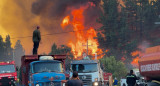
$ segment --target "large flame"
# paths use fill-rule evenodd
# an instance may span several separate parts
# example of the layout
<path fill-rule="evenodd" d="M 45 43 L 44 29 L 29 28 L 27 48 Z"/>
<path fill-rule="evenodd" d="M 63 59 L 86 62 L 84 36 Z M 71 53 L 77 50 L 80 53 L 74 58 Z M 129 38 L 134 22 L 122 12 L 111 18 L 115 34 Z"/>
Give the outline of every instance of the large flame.
<path fill-rule="evenodd" d="M 81 59 L 83 53 L 87 53 L 87 43 L 88 45 L 88 54 L 94 56 L 92 55 L 98 54 L 98 58 L 101 58 L 102 56 L 102 50 L 100 49 L 98 49 L 98 43 L 96 39 L 93 38 L 97 37 L 95 29 L 92 27 L 88 28 L 84 26 L 84 22 L 85 22 L 83 13 L 84 13 L 85 10 L 90 6 L 96 6 L 93 3 L 89 2 L 89 3 L 83 6 L 82 6 L 78 9 L 72 9 L 71 14 L 70 14 L 63 19 L 61 26 L 64 28 L 66 28 L 64 27 L 70 24 L 73 28 L 74 32 L 75 30 L 76 41 L 71 40 L 68 44 L 72 49 L 72 51 L 76 59 L 80 58 Z"/>

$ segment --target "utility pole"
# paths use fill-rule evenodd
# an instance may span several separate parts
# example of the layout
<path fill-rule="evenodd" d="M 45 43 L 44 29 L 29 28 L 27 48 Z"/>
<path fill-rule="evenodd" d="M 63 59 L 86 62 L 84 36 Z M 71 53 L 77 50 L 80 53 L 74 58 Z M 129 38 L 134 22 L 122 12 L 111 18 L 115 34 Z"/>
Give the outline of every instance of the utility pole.
<path fill-rule="evenodd" d="M 88 38 L 87 41 L 87 45 L 82 45 L 87 47 L 87 52 L 86 50 L 87 53 L 87 57 L 88 55 L 88 47 L 93 45 L 88 45 Z"/>

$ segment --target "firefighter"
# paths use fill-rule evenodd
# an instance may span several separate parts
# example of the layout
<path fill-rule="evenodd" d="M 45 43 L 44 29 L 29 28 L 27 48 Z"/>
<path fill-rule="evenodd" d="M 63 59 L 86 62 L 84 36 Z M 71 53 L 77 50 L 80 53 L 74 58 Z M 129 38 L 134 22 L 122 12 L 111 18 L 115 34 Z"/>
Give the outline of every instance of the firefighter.
<path fill-rule="evenodd" d="M 133 70 L 130 70 L 130 72 L 127 76 L 126 83 L 127 81 L 128 86 L 135 86 L 137 78 L 135 74 L 133 74 Z"/>

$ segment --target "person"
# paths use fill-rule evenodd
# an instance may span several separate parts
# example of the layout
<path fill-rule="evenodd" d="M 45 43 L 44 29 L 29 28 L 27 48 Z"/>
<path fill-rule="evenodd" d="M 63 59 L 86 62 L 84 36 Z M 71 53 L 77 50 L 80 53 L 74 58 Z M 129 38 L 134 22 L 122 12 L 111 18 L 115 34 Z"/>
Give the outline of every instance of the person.
<path fill-rule="evenodd" d="M 116 77 L 115 78 L 113 84 L 114 86 L 118 86 L 118 81 Z"/>
<path fill-rule="evenodd" d="M 40 27 L 38 25 L 35 31 L 34 29 L 33 36 L 33 38 L 32 39 L 34 44 L 33 49 L 33 55 L 37 55 L 37 53 L 40 41 L 41 41 L 41 39 L 40 30 L 39 32 Z"/>
<path fill-rule="evenodd" d="M 67 81 L 66 86 L 83 86 L 83 82 L 79 79 L 78 74 L 79 73 L 75 71 L 74 70 L 73 75 L 71 79 Z"/>
<path fill-rule="evenodd" d="M 126 83 L 127 81 L 128 86 L 135 86 L 137 78 L 135 74 L 133 74 L 133 70 L 130 70 L 130 72 L 127 76 Z"/>

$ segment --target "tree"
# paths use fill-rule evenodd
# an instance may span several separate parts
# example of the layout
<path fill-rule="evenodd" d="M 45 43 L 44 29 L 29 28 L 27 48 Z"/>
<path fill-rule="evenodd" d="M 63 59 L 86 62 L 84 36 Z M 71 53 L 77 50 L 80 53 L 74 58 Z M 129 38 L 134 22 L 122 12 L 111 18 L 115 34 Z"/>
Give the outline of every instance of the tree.
<path fill-rule="evenodd" d="M 127 70 L 123 62 L 119 61 L 116 61 L 115 57 L 113 56 L 109 56 L 111 57 L 105 57 L 101 59 L 100 60 L 101 64 L 103 65 L 105 73 L 106 72 L 114 74 L 113 75 L 113 77 L 117 77 L 120 81 L 121 78 L 126 76 L 127 74 Z"/>
<path fill-rule="evenodd" d="M 4 46 L 5 50 L 4 54 L 5 52 L 5 61 L 8 61 L 13 60 L 13 50 L 11 46 L 10 36 L 8 35 L 7 34 L 5 41 L 5 45 Z"/>
<path fill-rule="evenodd" d="M 14 57 L 16 65 L 17 66 L 19 66 L 20 68 L 21 62 L 21 57 L 26 54 L 25 53 L 23 46 L 21 45 L 21 41 L 19 40 L 17 40 L 16 45 L 14 47 Z"/>
<path fill-rule="evenodd" d="M 117 60 L 121 60 L 122 57 L 131 59 L 131 52 L 135 51 L 137 48 L 137 44 L 136 39 L 133 39 L 131 38 L 133 30 L 131 29 L 129 29 L 128 21 L 127 17 L 127 13 L 126 8 L 122 7 L 120 8 L 122 8 L 121 12 L 118 12 L 118 5 L 117 0 L 104 0 L 104 4 L 103 6 L 104 10 L 104 14 L 100 17 L 99 22 L 103 24 L 102 28 L 101 29 L 101 33 L 98 33 L 98 40 L 100 45 L 98 46 L 101 48 L 105 51 L 106 50 L 110 50 L 105 54 L 108 56 L 115 56 Z"/>
<path fill-rule="evenodd" d="M 58 47 L 57 46 L 55 43 L 52 45 L 51 52 L 48 54 L 52 55 L 59 54 L 63 54 L 64 56 L 64 54 L 68 55 L 73 56 L 71 52 L 71 48 L 65 45 L 60 45 L 62 46 Z"/>
<path fill-rule="evenodd" d="M 5 53 L 4 48 L 4 44 L 2 36 L 0 34 L 0 61 L 4 61 L 4 56 L 5 58 L 4 51 Z"/>
<path fill-rule="evenodd" d="M 49 54 L 49 55 L 53 55 L 57 54 L 62 55 L 67 55 L 67 57 L 65 61 L 66 68 L 70 68 L 70 61 L 73 60 L 73 53 L 71 52 L 71 48 L 65 45 L 61 45 L 60 47 L 56 47 L 58 46 L 54 43 L 52 46 L 51 51 Z M 70 69 L 65 69 L 68 70 Z"/>

